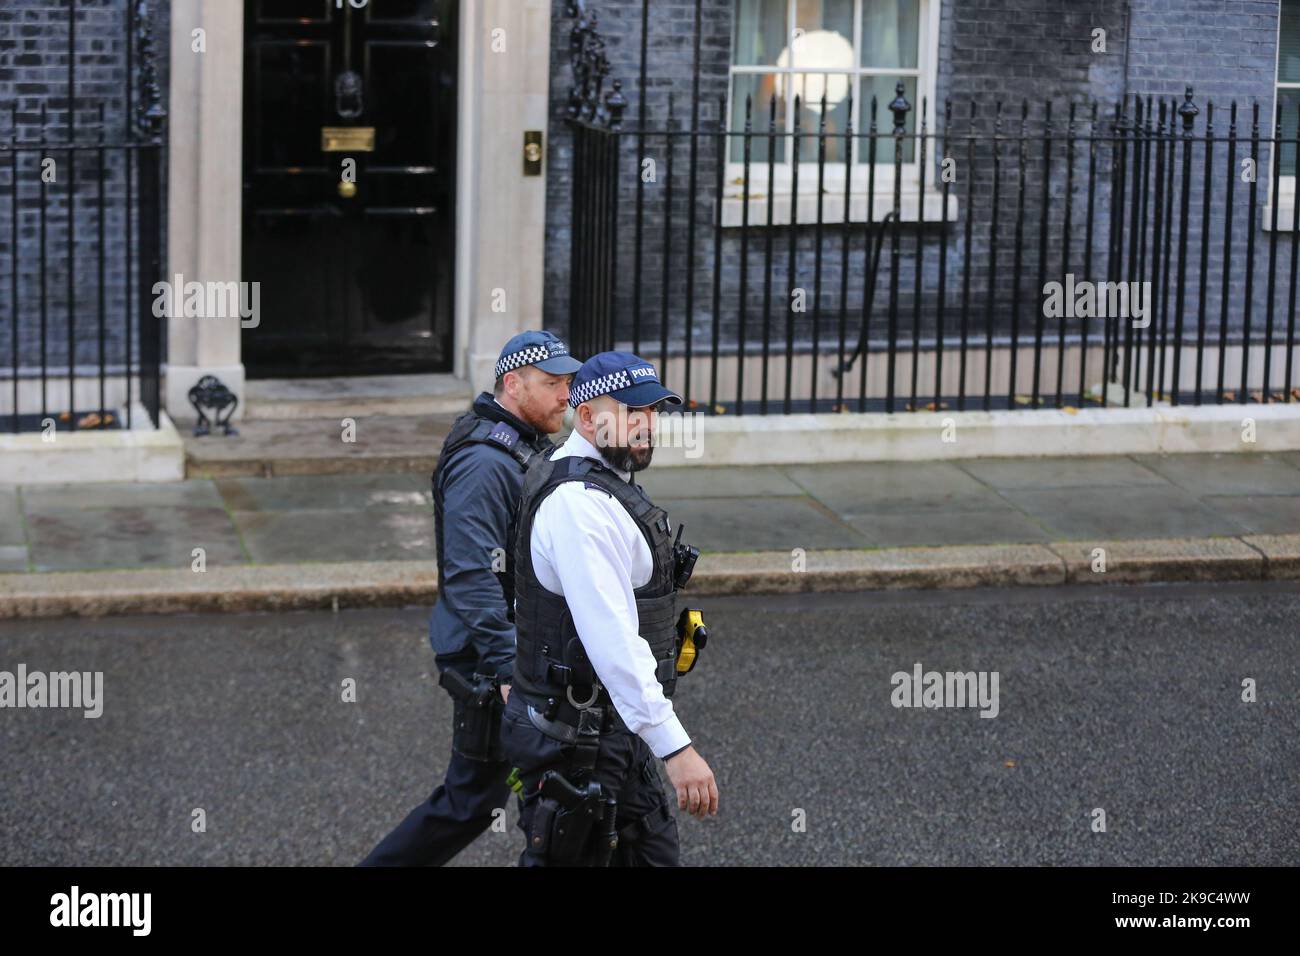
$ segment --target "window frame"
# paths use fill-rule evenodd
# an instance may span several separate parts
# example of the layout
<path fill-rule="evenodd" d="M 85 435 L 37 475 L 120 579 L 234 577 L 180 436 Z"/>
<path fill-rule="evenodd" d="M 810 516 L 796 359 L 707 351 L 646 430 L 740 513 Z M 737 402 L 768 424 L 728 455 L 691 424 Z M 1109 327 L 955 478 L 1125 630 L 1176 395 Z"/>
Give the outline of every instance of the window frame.
<path fill-rule="evenodd" d="M 1274 178 L 1271 167 L 1268 176 L 1268 199 L 1263 212 L 1262 230 L 1273 231 L 1273 206 L 1277 206 L 1277 231 L 1291 231 L 1295 211 L 1297 176 L 1296 170 L 1290 174 L 1280 171 L 1277 177 L 1277 195 L 1273 194 Z M 1286 0 L 1279 0 L 1275 46 L 1273 89 L 1273 122 L 1269 129 L 1276 131 L 1282 105 L 1280 93 L 1283 89 L 1300 93 L 1300 81 L 1280 81 L 1281 31 L 1283 10 Z M 1270 147 L 1270 164 L 1280 163 L 1281 150 L 1287 140 L 1280 140 L 1275 148 Z M 1297 150 L 1296 165 L 1300 170 L 1300 150 Z M 1296 13 L 1300 17 L 1300 3 L 1296 3 Z M 1256 177 L 1261 173 L 1257 168 Z M 1299 94 L 1295 102 L 1300 102 Z"/>
<path fill-rule="evenodd" d="M 837 69 L 728 64 L 728 134 L 740 132 L 731 128 L 737 75 L 806 74 L 851 75 L 855 93 L 862 76 L 916 77 L 917 94 L 911 110 L 915 128 L 919 132 L 921 103 L 926 102 L 926 131 L 932 135 L 935 129 L 935 89 L 937 77 L 941 0 L 919 0 L 917 66 L 913 68 L 860 67 L 863 5 L 871 0 L 854 0 L 854 70 L 850 73 Z M 878 102 L 875 205 L 880 206 L 883 193 L 892 209 L 893 172 L 892 117 L 885 102 Z M 869 103 L 854 95 L 851 115 L 854 137 L 851 190 L 856 208 L 861 197 L 863 207 L 872 164 L 860 161 L 861 151 L 867 148 L 867 140 L 860 138 L 869 127 Z M 793 99 L 786 108 L 784 128 L 785 157 L 773 163 L 773 194 L 791 198 L 793 179 L 792 149 Z M 804 137 L 801 143 L 798 183 L 799 198 L 816 194 L 818 183 L 816 137 Z M 724 197 L 743 205 L 744 162 L 730 159 L 730 145 L 739 137 L 728 135 Z M 846 163 L 842 160 L 825 162 L 825 199 L 842 205 Z M 919 160 L 913 157 L 900 163 L 901 191 L 913 194 L 912 206 L 916 207 L 920 176 Z M 750 160 L 750 194 L 766 196 L 768 160 Z M 753 133 L 756 139 L 767 134 L 767 103 L 760 112 L 755 103 Z M 932 190 L 936 142 L 927 143 L 926 194 Z M 796 19 L 796 0 L 786 0 L 787 16 L 786 36 L 793 36 Z"/>

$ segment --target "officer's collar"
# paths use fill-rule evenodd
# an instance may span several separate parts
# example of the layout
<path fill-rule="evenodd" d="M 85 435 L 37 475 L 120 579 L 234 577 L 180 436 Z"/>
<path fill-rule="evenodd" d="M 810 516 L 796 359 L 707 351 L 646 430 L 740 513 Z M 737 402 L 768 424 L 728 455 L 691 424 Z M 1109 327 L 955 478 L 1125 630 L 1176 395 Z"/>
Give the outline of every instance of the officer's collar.
<path fill-rule="evenodd" d="M 623 482 L 629 482 L 631 472 L 615 468 L 607 461 L 596 446 L 590 442 L 575 429 L 566 441 L 574 454 L 594 460 L 603 467 L 617 475 Z"/>
<path fill-rule="evenodd" d="M 490 392 L 484 391 L 475 400 L 473 404 L 473 411 L 480 417 L 496 422 L 503 422 L 515 429 L 523 440 L 531 444 L 536 443 L 540 436 L 535 428 L 521 420 L 498 403 Z"/>

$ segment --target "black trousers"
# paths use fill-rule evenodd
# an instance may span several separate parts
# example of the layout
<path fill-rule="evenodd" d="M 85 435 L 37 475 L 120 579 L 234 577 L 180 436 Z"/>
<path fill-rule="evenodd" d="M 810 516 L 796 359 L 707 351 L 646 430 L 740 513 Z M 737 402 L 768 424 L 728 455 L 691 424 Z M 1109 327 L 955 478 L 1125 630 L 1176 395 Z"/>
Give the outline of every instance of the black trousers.
<path fill-rule="evenodd" d="M 595 767 L 590 778 L 617 797 L 616 825 L 619 831 L 619 844 L 610 863 L 615 866 L 680 866 L 678 829 L 657 768 L 657 760 L 640 737 L 623 728 L 601 736 Z M 523 805 L 518 824 L 525 837 L 525 848 L 520 857 L 520 866 L 547 866 L 549 861 L 531 849 L 531 829 L 540 796 L 536 789 L 546 770 L 557 770 L 572 781 L 569 764 L 574 748 L 541 732 L 529 720 L 523 695 L 511 694 L 502 719 L 502 744 L 508 762 L 519 769 L 524 788 Z"/>
<path fill-rule="evenodd" d="M 398 826 L 373 849 L 359 866 L 442 866 L 488 828 L 493 823 L 493 810 L 506 808 L 512 792 L 506 782 L 512 765 L 507 761 L 477 761 L 466 758 L 453 751 L 443 781 L 425 802 L 414 808 Z M 475 671 L 477 659 L 472 647 L 456 655 L 439 655 L 435 659 L 440 670 L 454 668 L 469 680 Z"/>

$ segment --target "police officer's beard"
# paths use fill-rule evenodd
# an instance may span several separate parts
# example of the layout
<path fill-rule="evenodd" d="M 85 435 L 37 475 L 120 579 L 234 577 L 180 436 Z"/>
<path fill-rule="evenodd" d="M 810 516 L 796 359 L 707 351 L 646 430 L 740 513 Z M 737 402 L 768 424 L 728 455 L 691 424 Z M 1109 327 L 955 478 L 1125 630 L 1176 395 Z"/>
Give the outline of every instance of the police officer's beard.
<path fill-rule="evenodd" d="M 654 448 L 652 443 L 643 447 L 619 446 L 605 447 L 600 449 L 602 456 L 609 465 L 618 471 L 637 472 L 650 466 Z"/>

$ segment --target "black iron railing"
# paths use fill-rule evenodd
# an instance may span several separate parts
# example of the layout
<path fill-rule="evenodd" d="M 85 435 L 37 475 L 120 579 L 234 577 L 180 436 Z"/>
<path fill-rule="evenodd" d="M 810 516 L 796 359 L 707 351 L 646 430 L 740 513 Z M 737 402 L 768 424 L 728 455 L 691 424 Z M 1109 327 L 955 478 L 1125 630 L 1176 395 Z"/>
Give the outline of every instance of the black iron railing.
<path fill-rule="evenodd" d="M 661 119 L 648 118 L 643 81 L 636 125 L 623 127 L 623 90 L 602 90 L 608 67 L 592 15 L 575 3 L 575 87 L 570 117 L 574 135 L 570 334 L 579 353 L 623 345 L 656 360 L 697 410 L 729 413 L 861 410 L 979 409 L 1293 401 L 1300 206 L 1294 199 L 1294 154 L 1300 150 L 1300 102 L 1280 102 L 1271 130 L 1261 118 L 1268 106 L 1198 103 L 1190 87 L 1179 98 L 1131 97 L 1114 104 L 945 102 L 936 121 L 925 99 L 914 107 L 899 82 L 894 99 L 840 110 L 850 121 L 832 127 L 824 82 L 814 129 L 800 126 L 804 103 L 797 97 L 787 123 L 776 99 L 716 104 L 717 122 L 700 123 L 698 58 L 689 111 L 671 94 Z"/>
<path fill-rule="evenodd" d="M 124 98 L 113 103 L 117 122 L 106 119 L 106 104 L 88 102 L 77 95 L 76 0 L 68 5 L 67 95 L 34 103 L 11 102 L 0 108 L 0 223 L 5 239 L 0 261 L 0 349 L 9 353 L 0 371 L 6 394 L 0 395 L 0 427 L 10 431 L 75 430 L 133 427 L 133 405 L 138 401 L 155 427 L 159 424 L 162 322 L 153 315 L 154 285 L 161 280 L 161 181 L 164 111 L 153 65 L 154 51 L 149 5 L 143 0 L 122 3 L 128 82 Z"/>

